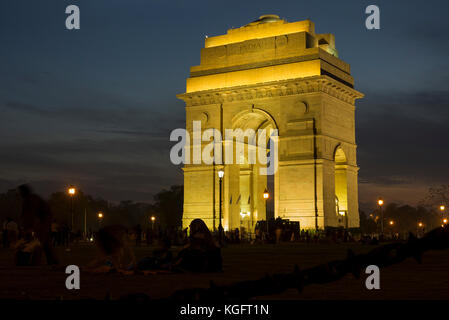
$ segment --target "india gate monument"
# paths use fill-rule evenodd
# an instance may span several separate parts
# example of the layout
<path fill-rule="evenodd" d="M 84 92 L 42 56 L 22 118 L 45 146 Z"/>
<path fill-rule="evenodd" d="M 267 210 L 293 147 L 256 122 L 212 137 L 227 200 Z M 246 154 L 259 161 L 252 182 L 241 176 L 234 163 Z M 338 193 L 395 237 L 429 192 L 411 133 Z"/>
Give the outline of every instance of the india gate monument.
<path fill-rule="evenodd" d="M 191 137 L 211 128 L 219 131 L 224 139 L 218 142 L 220 148 L 234 150 L 234 161 L 227 163 L 224 157 L 210 163 L 193 161 L 194 151 L 205 148 L 207 143 L 192 139 L 189 145 L 188 159 L 184 165 L 184 189 L 183 228 L 187 227 L 194 218 L 202 218 L 210 229 L 216 229 L 221 223 L 225 231 L 243 227 L 253 233 L 257 221 L 266 219 L 267 213 L 265 194 L 269 193 L 270 201 L 274 201 L 274 216 L 300 222 L 301 229 L 323 229 L 327 227 L 359 228 L 358 193 L 355 129 L 355 100 L 364 96 L 354 89 L 354 80 L 350 73 L 350 65 L 339 58 L 333 33 L 318 34 L 312 21 L 287 22 L 275 15 L 266 15 L 242 27 L 228 30 L 226 34 L 206 38 L 199 65 L 190 68 L 190 75 L 186 83 L 186 92 L 177 96 L 185 102 L 186 118 L 186 130 Z M 236 152 L 239 143 L 224 136 L 227 129 L 242 130 L 252 129 L 256 132 L 261 129 L 277 131 L 277 136 L 267 135 L 265 143 L 254 145 L 248 139 L 243 141 L 243 153 Z M 273 175 L 262 174 L 260 168 L 269 164 L 249 162 L 249 150 L 260 149 L 267 154 L 276 157 L 277 167 Z M 224 171 L 222 178 L 217 174 Z"/>

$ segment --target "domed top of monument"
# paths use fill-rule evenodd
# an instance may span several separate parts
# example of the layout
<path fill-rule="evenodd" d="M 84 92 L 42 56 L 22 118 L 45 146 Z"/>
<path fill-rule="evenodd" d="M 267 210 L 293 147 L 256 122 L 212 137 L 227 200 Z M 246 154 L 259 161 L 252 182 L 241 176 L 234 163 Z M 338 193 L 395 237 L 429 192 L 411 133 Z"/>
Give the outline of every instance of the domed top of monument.
<path fill-rule="evenodd" d="M 282 19 L 277 15 L 271 14 L 267 14 L 269 15 L 263 15 L 261 16 L 256 20 L 250 23 L 249 25 L 258 24 L 268 23 L 273 22 L 281 21 Z"/>

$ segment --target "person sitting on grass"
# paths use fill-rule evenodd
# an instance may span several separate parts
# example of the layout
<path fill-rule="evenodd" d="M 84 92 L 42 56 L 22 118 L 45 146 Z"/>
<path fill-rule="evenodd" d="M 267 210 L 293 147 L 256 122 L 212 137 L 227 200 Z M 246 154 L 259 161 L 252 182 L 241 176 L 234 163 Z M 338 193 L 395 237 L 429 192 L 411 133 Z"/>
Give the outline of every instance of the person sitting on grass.
<path fill-rule="evenodd" d="M 194 219 L 190 225 L 190 236 L 187 244 L 179 253 L 174 263 L 173 268 L 174 271 L 206 272 L 222 272 L 222 262 L 221 251 L 215 242 L 208 228 L 202 219 Z"/>
<path fill-rule="evenodd" d="M 38 266 L 41 264 L 42 248 L 40 241 L 31 233 L 26 233 L 23 238 L 17 241 L 13 246 L 15 249 L 14 264 L 17 266 Z"/>
<path fill-rule="evenodd" d="M 95 273 L 105 273 L 117 271 L 123 274 L 132 274 L 136 266 L 134 253 L 129 244 L 128 232 L 126 228 L 120 225 L 111 225 L 100 229 L 95 236 L 96 245 L 99 250 L 99 257 L 93 261 L 87 266 L 86 270 Z"/>

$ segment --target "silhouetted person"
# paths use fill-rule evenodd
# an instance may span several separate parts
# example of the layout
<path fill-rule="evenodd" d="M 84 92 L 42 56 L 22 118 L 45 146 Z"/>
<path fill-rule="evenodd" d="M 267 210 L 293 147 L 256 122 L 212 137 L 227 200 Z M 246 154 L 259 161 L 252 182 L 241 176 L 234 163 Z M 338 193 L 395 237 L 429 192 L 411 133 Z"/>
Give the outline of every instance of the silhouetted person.
<path fill-rule="evenodd" d="M 87 270 L 94 272 L 109 272 L 114 270 L 124 272 L 132 272 L 136 266 L 135 256 L 133 250 L 128 246 L 129 239 L 128 234 L 128 230 L 124 227 L 120 225 L 113 225 L 101 228 L 95 236 L 95 239 L 99 252 L 96 259 L 90 263 Z"/>
<path fill-rule="evenodd" d="M 25 233 L 23 238 L 18 241 L 16 245 L 15 259 L 15 266 L 36 266 L 40 265 L 42 254 L 42 248 L 39 240 L 34 237 L 31 233 Z"/>
<path fill-rule="evenodd" d="M 56 264 L 58 263 L 52 247 L 50 234 L 52 217 L 50 208 L 46 202 L 40 197 L 32 192 L 31 188 L 27 185 L 22 185 L 17 188 L 22 199 L 22 207 L 21 224 L 26 236 L 33 233 L 39 241 L 45 254 L 48 264 Z"/>
<path fill-rule="evenodd" d="M 135 228 L 136 238 L 136 246 L 141 246 L 142 238 L 142 229 L 139 223 Z"/>
<path fill-rule="evenodd" d="M 58 237 L 59 231 L 59 226 L 56 221 L 57 220 L 53 220 L 53 222 L 51 224 L 51 234 L 52 242 L 53 246 L 55 246 L 59 245 Z"/>
<path fill-rule="evenodd" d="M 151 229 L 149 228 L 147 228 L 145 233 L 146 241 L 147 246 L 150 246 L 152 242 L 152 236 Z"/>
<path fill-rule="evenodd" d="M 60 227 L 60 234 L 61 244 L 64 248 L 68 248 L 69 246 L 69 234 L 70 230 L 67 223 L 63 223 Z"/>
<path fill-rule="evenodd" d="M 196 272 L 215 272 L 222 271 L 222 260 L 220 248 L 216 245 L 210 232 L 203 220 L 199 219 L 194 219 L 190 225 L 190 234 L 189 241 L 185 248 L 179 252 L 174 265 L 181 270 Z"/>
<path fill-rule="evenodd" d="M 279 216 L 275 221 L 275 240 L 277 244 L 280 242 L 282 231 L 282 220 Z"/>

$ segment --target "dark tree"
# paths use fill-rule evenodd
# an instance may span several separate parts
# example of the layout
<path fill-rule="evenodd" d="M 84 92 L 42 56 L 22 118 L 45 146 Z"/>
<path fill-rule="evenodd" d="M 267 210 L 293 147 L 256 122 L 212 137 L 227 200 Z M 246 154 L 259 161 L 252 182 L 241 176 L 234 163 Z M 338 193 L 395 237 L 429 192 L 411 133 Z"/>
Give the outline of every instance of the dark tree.
<path fill-rule="evenodd" d="M 162 227 L 174 227 L 176 228 L 181 227 L 182 223 L 183 203 L 183 186 L 175 185 L 176 186 L 171 186 L 169 190 L 163 190 L 157 194 L 156 194 L 154 198 L 155 202 L 155 209 L 158 214 L 157 218 L 160 223 Z"/>
<path fill-rule="evenodd" d="M 376 233 L 377 226 L 376 222 L 370 217 L 367 217 L 365 213 L 363 211 L 359 211 L 360 225 L 360 229 L 361 233 L 366 234 Z"/>

